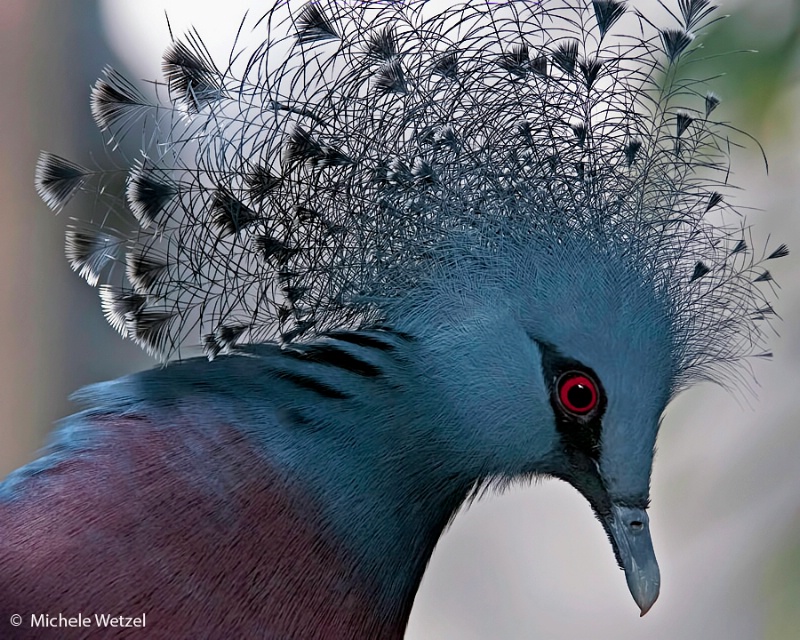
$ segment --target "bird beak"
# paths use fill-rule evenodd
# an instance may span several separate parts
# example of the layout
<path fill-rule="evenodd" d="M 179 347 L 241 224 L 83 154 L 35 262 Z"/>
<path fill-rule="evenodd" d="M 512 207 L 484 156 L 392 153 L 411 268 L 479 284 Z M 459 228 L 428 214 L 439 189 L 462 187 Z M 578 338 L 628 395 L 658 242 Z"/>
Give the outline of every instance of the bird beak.
<path fill-rule="evenodd" d="M 621 567 L 624 571 L 629 589 L 634 600 L 641 610 L 641 617 L 648 612 L 658 597 L 660 586 L 660 574 L 651 539 L 648 515 L 644 509 L 613 505 L 611 509 L 611 515 L 604 518 L 606 527 L 613 544 Z"/>

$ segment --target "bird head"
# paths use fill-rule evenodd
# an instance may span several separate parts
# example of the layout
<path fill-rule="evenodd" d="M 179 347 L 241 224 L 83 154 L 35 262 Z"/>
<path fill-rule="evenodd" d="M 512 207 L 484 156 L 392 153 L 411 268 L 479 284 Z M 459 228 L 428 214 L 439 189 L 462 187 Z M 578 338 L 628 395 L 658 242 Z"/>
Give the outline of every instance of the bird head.
<path fill-rule="evenodd" d="M 456 246 L 417 290 L 390 306 L 389 318 L 404 330 L 420 337 L 428 349 L 426 374 L 435 378 L 437 416 L 447 409 L 457 415 L 443 439 L 461 444 L 448 461 L 456 471 L 471 475 L 478 487 L 537 476 L 552 476 L 568 482 L 586 498 L 610 539 L 618 564 L 625 571 L 628 586 L 643 615 L 653 604 L 659 593 L 659 572 L 650 537 L 647 511 L 652 462 L 661 415 L 674 390 L 679 363 L 676 350 L 673 306 L 666 290 L 642 271 L 641 264 L 622 242 L 599 243 L 575 236 L 529 238 L 525 244 L 508 243 L 492 255 L 459 255 Z M 437 299 L 436 307 L 424 302 Z"/>
<path fill-rule="evenodd" d="M 660 418 L 674 387 L 677 366 L 669 300 L 658 287 L 616 252 L 620 245 L 612 243 L 603 249 L 580 246 L 561 247 L 556 259 L 539 267 L 533 279 L 537 286 L 534 294 L 523 299 L 520 322 L 539 350 L 545 393 L 549 400 L 548 427 L 557 433 L 547 472 L 572 484 L 588 501 L 609 536 L 618 564 L 625 572 L 630 592 L 644 616 L 658 597 L 660 578 L 649 532 L 648 513 L 650 476 Z"/>

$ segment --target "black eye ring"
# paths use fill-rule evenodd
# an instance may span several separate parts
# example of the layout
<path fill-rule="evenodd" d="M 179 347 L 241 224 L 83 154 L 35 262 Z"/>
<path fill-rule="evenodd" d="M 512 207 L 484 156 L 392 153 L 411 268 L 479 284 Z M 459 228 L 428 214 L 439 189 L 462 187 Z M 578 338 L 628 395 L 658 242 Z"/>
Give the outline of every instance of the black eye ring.
<path fill-rule="evenodd" d="M 600 398 L 600 394 L 598 385 L 593 378 L 583 371 L 567 371 L 559 376 L 556 386 L 556 397 L 561 408 L 566 413 L 581 417 L 586 416 L 598 408 Z"/>

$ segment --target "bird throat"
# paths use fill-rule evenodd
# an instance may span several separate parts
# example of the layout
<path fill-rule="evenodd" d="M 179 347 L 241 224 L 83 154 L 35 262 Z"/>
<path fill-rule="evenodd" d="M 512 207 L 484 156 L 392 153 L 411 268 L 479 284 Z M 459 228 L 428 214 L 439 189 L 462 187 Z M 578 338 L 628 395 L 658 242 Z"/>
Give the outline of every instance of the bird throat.
<path fill-rule="evenodd" d="M 354 494 L 354 503 L 347 509 L 340 502 L 336 509 L 337 513 L 331 521 L 321 523 L 327 540 L 335 540 L 337 566 L 349 568 L 345 573 L 336 572 L 335 588 L 330 591 L 332 600 L 344 596 L 344 602 L 360 603 L 356 607 L 372 612 L 372 618 L 360 620 L 365 626 L 350 637 L 403 638 L 414 600 L 424 573 L 438 540 L 468 496 L 471 487 L 465 484 L 458 492 L 451 486 L 434 483 L 421 492 L 406 489 L 386 495 L 365 491 L 359 497 Z"/>

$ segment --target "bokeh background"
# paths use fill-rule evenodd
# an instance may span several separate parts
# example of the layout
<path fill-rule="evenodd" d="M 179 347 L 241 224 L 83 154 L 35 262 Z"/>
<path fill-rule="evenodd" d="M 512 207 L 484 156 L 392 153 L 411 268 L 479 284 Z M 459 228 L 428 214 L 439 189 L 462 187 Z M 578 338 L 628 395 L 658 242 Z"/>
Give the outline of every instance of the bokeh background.
<path fill-rule="evenodd" d="M 800 237 L 800 77 L 800 0 L 723 0 L 721 12 L 731 16 L 708 30 L 704 40 L 709 59 L 696 76 L 726 73 L 712 85 L 723 99 L 722 117 L 747 130 L 763 144 L 769 159 L 769 176 L 756 144 L 735 153 L 733 181 L 744 189 L 737 203 L 747 208 L 757 241 L 787 242 L 796 252 L 772 266 L 781 288 L 774 361 L 754 363 L 758 384 L 752 396 L 704 385 L 682 395 L 669 407 L 661 434 L 653 481 L 651 525 L 662 572 L 662 596 L 652 611 L 641 620 L 599 525 L 575 490 L 554 481 L 484 499 L 459 516 L 438 547 L 417 599 L 407 637 L 414 639 L 474 640 L 527 638 L 793 640 L 800 638 Z M 0 477 L 31 458 L 45 440 L 53 422 L 73 411 L 66 397 L 79 387 L 153 365 L 134 345 L 123 342 L 103 320 L 95 293 L 71 272 L 63 256 L 63 231 L 68 214 L 52 215 L 33 193 L 33 170 L 40 148 L 82 161 L 105 153 L 88 111 L 89 86 L 109 62 L 133 78 L 157 78 L 160 55 L 170 39 L 166 14 L 176 36 L 196 25 L 212 51 L 225 56 L 247 7 L 259 12 L 259 2 L 191 0 L 0 0 Z"/>

